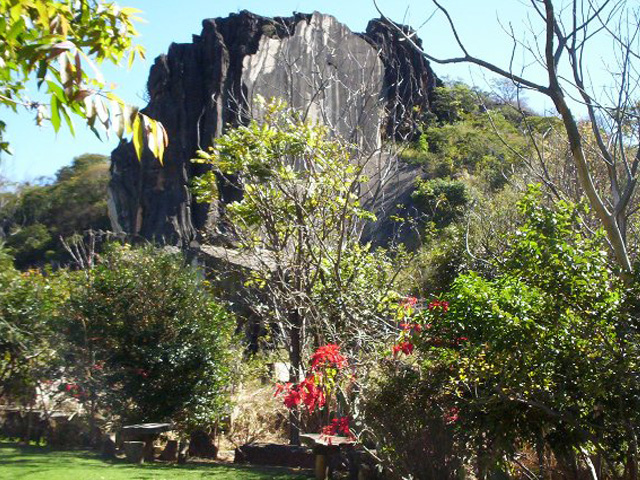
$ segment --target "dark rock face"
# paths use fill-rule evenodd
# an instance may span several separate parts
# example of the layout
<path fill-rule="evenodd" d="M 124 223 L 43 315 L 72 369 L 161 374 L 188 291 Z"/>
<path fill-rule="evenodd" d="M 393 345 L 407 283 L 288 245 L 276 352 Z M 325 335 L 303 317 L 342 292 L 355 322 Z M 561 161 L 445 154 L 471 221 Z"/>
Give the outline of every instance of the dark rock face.
<path fill-rule="evenodd" d="M 368 23 L 366 33 L 362 36 L 377 47 L 385 68 L 385 97 L 387 101 L 387 112 L 384 125 L 386 137 L 393 137 L 403 140 L 407 139 L 412 140 L 417 131 L 417 122 L 421 116 L 430 112 L 431 100 L 434 88 L 443 84 L 431 70 L 428 60 L 407 41 L 400 36 L 396 28 L 381 19 L 374 19 Z M 403 31 L 409 35 L 414 34 L 413 30 L 406 26 L 402 26 Z M 418 47 L 422 47 L 422 41 L 415 35 L 415 42 Z"/>
<path fill-rule="evenodd" d="M 229 127 L 246 124 L 255 113 L 252 101 L 254 95 L 283 96 L 291 105 L 305 109 L 310 117 L 328 123 L 341 136 L 369 151 L 379 148 L 384 137 L 410 137 L 415 130 L 415 112 L 429 112 L 433 89 L 438 81 L 427 62 L 405 42 L 400 42 L 397 32 L 380 20 L 371 21 L 365 34 L 354 34 L 332 17 L 316 13 L 309 15 L 297 14 L 291 17 L 266 18 L 244 11 L 225 18 L 204 20 L 202 33 L 189 44 L 171 44 L 168 54 L 157 58 L 148 78 L 149 105 L 142 112 L 164 123 L 170 139 L 163 167 L 147 151 L 138 163 L 131 143 L 122 143 L 112 154 L 112 159 L 109 207 L 114 229 L 167 244 L 187 247 L 200 238 L 202 231 L 210 232 L 206 240 L 215 242 L 217 235 L 224 238 L 224 225 L 219 221 L 222 205 L 238 198 L 242 193 L 224 184 L 220 187 L 221 197 L 216 205 L 197 204 L 189 191 L 190 179 L 204 172 L 203 166 L 190 163 L 197 149 L 205 149 Z M 411 178 L 410 185 L 397 181 L 387 198 L 403 197 L 412 184 L 415 174 L 405 174 L 403 178 Z"/>

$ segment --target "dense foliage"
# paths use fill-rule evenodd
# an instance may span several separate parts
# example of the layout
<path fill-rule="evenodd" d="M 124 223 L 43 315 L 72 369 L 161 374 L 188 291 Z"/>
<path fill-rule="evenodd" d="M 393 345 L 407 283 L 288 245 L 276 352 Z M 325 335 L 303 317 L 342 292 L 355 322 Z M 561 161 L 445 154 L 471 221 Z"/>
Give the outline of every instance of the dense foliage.
<path fill-rule="evenodd" d="M 497 468 L 510 471 L 523 448 L 531 447 L 539 454 L 537 469 L 542 476 L 551 465 L 547 452 L 552 452 L 556 463 L 573 479 L 581 469 L 597 468 L 608 475 L 622 474 L 636 461 L 634 448 L 640 392 L 636 377 L 638 339 L 627 302 L 635 297 L 623 288 L 597 238 L 584 237 L 577 222 L 576 207 L 559 203 L 553 210 L 541 205 L 537 194 L 531 194 L 519 205 L 527 221 L 513 236 L 506 257 L 497 267 L 497 277 L 489 279 L 472 272 L 456 279 L 447 295 L 448 302 L 433 302 L 414 318 L 415 324 L 404 329 L 401 340 L 412 345 L 410 365 L 389 374 L 389 378 L 373 396 L 373 410 L 379 413 L 404 377 L 407 397 L 415 391 L 427 412 L 439 412 L 442 420 L 451 425 L 450 437 L 457 443 L 457 456 L 474 458 L 477 474 L 481 479 Z M 393 428 L 393 417 L 388 415 L 386 422 L 377 418 L 381 434 L 390 440 L 394 454 L 401 457 L 405 451 L 401 441 L 385 431 Z"/>
<path fill-rule="evenodd" d="M 68 294 L 68 286 L 65 276 L 61 274 L 54 277 L 37 271 L 20 272 L 13 267 L 10 255 L 0 245 L 0 398 L 10 399 L 18 402 L 30 403 L 34 400 L 38 385 L 52 375 L 59 364 L 53 324 L 59 308 Z"/>
<path fill-rule="evenodd" d="M 109 178 L 109 162 L 107 157 L 101 155 L 85 154 L 74 159 L 71 165 L 61 168 L 52 183 L 41 185 L 18 185 L 15 189 L 0 193 L 0 236 L 4 238 L 7 247 L 15 257 L 16 267 L 23 268 L 53 262 L 60 263 L 68 260 L 68 255 L 60 240 L 81 234 L 88 230 L 110 230 L 110 222 L 107 210 L 107 189 Z"/>
<path fill-rule="evenodd" d="M 67 367 L 67 374 L 84 394 L 86 401 L 94 401 L 122 421 L 159 421 L 172 419 L 186 426 L 211 426 L 224 411 L 229 380 L 230 345 L 234 328 L 232 320 L 208 290 L 198 271 L 186 265 L 179 256 L 148 248 L 139 250 L 114 246 L 100 256 L 100 261 L 73 290 L 63 312 L 64 321 L 60 326 L 69 346 L 63 353 Z"/>
<path fill-rule="evenodd" d="M 473 62 L 506 78 L 495 95 L 457 83 L 436 87 L 429 112 L 413 111 L 423 121 L 410 144 L 383 146 L 420 169 L 410 201 L 392 219 L 406 224 L 416 238 L 405 245 L 376 250 L 361 242 L 363 229 L 377 220 L 363 203 L 366 164 L 358 151 L 280 101 L 256 101 L 257 118 L 225 134 L 197 159 L 208 173 L 194 182 L 200 200 L 215 202 L 232 191 L 235 201 L 218 203 L 225 244 L 216 248 L 218 292 L 241 277 L 234 299 L 263 332 L 261 345 L 288 354 L 290 382 L 277 386 L 290 413 L 292 441 L 298 440 L 295 427 L 354 438 L 373 446 L 389 477 L 435 479 L 611 479 L 638 480 L 640 281 L 632 263 L 637 253 L 638 106 L 636 97 L 638 28 L 624 2 L 573 2 L 573 8 L 555 8 L 552 0 L 532 2 L 546 33 L 522 41 L 513 33 L 514 53 L 522 46 L 548 71 L 543 85 L 468 55 L 449 13 L 436 1 L 434 7 L 446 16 L 464 55 L 443 63 Z M 78 272 L 60 268 L 68 259 L 59 242 L 89 229 L 108 229 L 106 210 L 107 159 L 84 155 L 60 171 L 51 185 L 20 185 L 0 196 L 0 400 L 32 406 L 45 385 L 86 409 L 94 421 L 99 413 L 116 423 L 171 420 L 184 430 L 212 427 L 228 409 L 234 323 L 199 272 L 179 256 L 157 249 L 112 245 L 97 255 L 92 243 Z M 73 114 L 121 138 L 129 132 L 139 159 L 146 146 L 161 159 L 168 140 L 161 125 L 110 93 L 92 62 L 133 60 L 144 52 L 132 43 L 136 10 L 99 0 L 74 1 L 0 0 L 0 106 L 31 109 L 38 124 L 48 119 L 57 132 L 65 123 L 73 132 Z M 584 83 L 586 45 L 597 32 L 609 33 L 618 50 L 617 91 L 605 91 L 606 108 Z M 560 117 L 539 116 L 521 105 L 522 86 L 548 96 Z M 566 102 L 580 95 L 590 120 L 579 121 Z M 27 98 L 27 83 L 35 81 L 41 99 Z M 0 151 L 8 151 L 3 124 L 0 120 Z M 398 289 L 417 295 L 399 300 Z M 525 189 L 533 179 L 545 186 Z M 202 237 L 220 239 L 213 230 Z M 591 210 L 582 207 L 585 194 Z"/>
<path fill-rule="evenodd" d="M 243 192 L 221 210 L 229 241 L 214 276 L 220 293 L 232 275 L 240 274 L 237 296 L 244 310 L 260 320 L 263 347 L 287 351 L 291 383 L 280 385 L 293 427 L 377 442 L 377 452 L 391 476 L 436 479 L 460 478 L 472 469 L 476 478 L 550 477 L 551 471 L 573 480 L 588 473 L 594 478 L 636 478 L 640 388 L 637 382 L 639 287 L 612 267 L 604 238 L 588 209 L 560 198 L 580 198 L 579 190 L 569 191 L 574 171 L 565 169 L 566 146 L 564 137 L 556 133 L 557 119 L 540 117 L 458 83 L 438 89 L 436 116 L 426 117 L 419 140 L 401 151 L 401 157 L 422 167 L 405 219 L 421 235 L 416 250 L 408 253 L 403 245 L 377 250 L 361 243 L 362 229 L 376 217 L 361 205 L 360 186 L 366 180 L 354 146 L 346 145 L 280 102 L 258 102 L 262 117 L 227 133 L 197 159 L 211 168 L 195 185 L 201 200 L 217 200 L 222 190 Z M 229 349 L 234 324 L 201 277 L 179 257 L 158 250 L 111 246 L 82 272 L 17 271 L 3 252 L 0 302 L 1 396 L 31 402 L 37 385 L 54 377 L 62 391 L 95 414 L 102 413 L 119 422 L 173 420 L 186 429 L 213 426 L 226 411 L 232 369 Z M 65 259 L 55 239 L 106 225 L 106 161 L 99 156 L 80 156 L 49 185 L 23 187 L 3 193 L 1 207 L 3 236 L 19 268 Z M 524 185 L 535 177 L 530 156 L 536 155 L 554 181 L 523 194 Z M 400 288 L 423 298 L 399 300 Z"/>

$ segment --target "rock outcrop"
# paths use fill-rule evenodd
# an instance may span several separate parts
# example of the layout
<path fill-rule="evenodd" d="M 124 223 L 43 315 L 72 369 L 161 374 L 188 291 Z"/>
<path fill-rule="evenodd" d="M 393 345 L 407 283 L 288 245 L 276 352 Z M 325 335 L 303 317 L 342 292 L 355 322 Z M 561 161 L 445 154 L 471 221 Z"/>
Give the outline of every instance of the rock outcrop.
<path fill-rule="evenodd" d="M 168 244 L 186 247 L 198 240 L 202 231 L 224 233 L 220 218 L 221 206 L 240 197 L 241 192 L 223 185 L 218 205 L 196 204 L 189 190 L 191 179 L 203 172 L 203 166 L 190 163 L 197 149 L 205 149 L 228 128 L 247 123 L 256 112 L 255 95 L 283 97 L 312 118 L 328 123 L 336 134 L 347 139 L 375 158 L 369 189 L 372 207 L 386 215 L 399 199 L 407 199 L 416 171 L 398 163 L 389 170 L 389 157 L 379 149 L 384 138 L 407 138 L 415 134 L 416 117 L 429 111 L 434 87 L 438 81 L 426 60 L 398 35 L 397 30 L 381 20 L 372 20 L 364 34 L 355 34 L 333 17 L 317 13 L 271 18 L 262 17 L 245 11 L 225 18 L 204 20 L 202 33 L 189 44 L 171 44 L 168 54 L 156 58 L 148 80 L 149 105 L 142 112 L 164 123 L 170 139 L 163 167 L 147 151 L 138 163 L 131 143 L 122 143 L 112 154 L 110 193 L 110 211 L 115 229 Z M 384 178 L 374 170 L 384 164 Z"/>

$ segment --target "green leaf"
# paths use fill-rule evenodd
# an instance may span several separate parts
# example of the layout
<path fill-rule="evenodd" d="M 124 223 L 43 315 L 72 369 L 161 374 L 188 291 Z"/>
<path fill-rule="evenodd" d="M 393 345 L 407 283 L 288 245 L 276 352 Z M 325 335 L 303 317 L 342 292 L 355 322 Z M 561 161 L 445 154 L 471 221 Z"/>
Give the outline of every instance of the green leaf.
<path fill-rule="evenodd" d="M 60 111 L 60 103 L 58 98 L 56 94 L 51 94 L 51 122 L 56 133 L 59 131 L 61 122 L 60 114 L 59 109 Z"/>
<path fill-rule="evenodd" d="M 60 106 L 61 108 L 60 109 L 72 135 L 75 136 L 75 131 L 72 120 L 71 119 L 67 111 L 67 108 L 65 104 L 61 104 Z"/>
<path fill-rule="evenodd" d="M 45 78 L 48 68 L 48 64 L 46 61 L 42 60 L 43 61 L 40 61 L 37 73 L 37 80 L 38 78 L 37 85 L 38 89 L 40 88 L 45 80 Z"/>

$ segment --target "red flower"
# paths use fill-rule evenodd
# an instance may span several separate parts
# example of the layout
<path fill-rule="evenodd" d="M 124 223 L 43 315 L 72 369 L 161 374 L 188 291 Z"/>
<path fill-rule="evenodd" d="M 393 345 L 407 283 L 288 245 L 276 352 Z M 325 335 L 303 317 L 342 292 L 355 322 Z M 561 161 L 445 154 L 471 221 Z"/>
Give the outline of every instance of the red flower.
<path fill-rule="evenodd" d="M 300 396 L 308 411 L 312 413 L 316 407 L 322 408 L 325 405 L 326 401 L 323 389 L 316 384 L 314 375 L 310 375 L 302 382 L 299 385 Z"/>
<path fill-rule="evenodd" d="M 300 401 L 301 400 L 300 395 L 297 389 L 291 389 L 285 397 L 284 399 L 284 403 L 287 408 L 291 409 L 299 405 Z"/>
<path fill-rule="evenodd" d="M 456 423 L 459 419 L 459 408 L 457 407 L 451 407 L 446 411 L 444 415 L 444 419 L 447 424 L 451 424 Z"/>
<path fill-rule="evenodd" d="M 274 392 L 274 397 L 279 395 L 283 393 L 288 393 L 291 389 L 292 384 L 289 382 L 285 384 L 276 384 L 276 388 Z"/>
<path fill-rule="evenodd" d="M 311 372 L 304 380 L 297 384 L 293 385 L 289 383 L 276 385 L 274 396 L 284 393 L 284 402 L 288 409 L 294 408 L 302 404 L 311 413 L 317 408 L 323 408 L 327 402 L 325 392 L 323 379 L 328 373 L 323 370 L 331 367 L 339 370 L 347 366 L 347 358 L 341 354 L 339 345 L 335 344 L 328 344 L 318 348 L 312 357 L 311 362 Z"/>
<path fill-rule="evenodd" d="M 327 367 L 333 367 L 339 369 L 343 369 L 347 364 L 347 358 L 341 354 L 339 345 L 335 344 L 328 344 L 318 348 L 311 359 L 311 370 L 315 372 Z"/>
<path fill-rule="evenodd" d="M 447 312 L 449 308 L 449 304 L 447 301 L 441 300 L 432 300 L 428 305 L 428 309 L 431 311 L 438 309 L 443 309 L 441 310 L 445 313 Z"/>
<path fill-rule="evenodd" d="M 409 332 L 413 331 L 419 334 L 422 330 L 422 326 L 420 324 L 414 323 L 401 323 L 400 326 L 404 331 Z"/>
<path fill-rule="evenodd" d="M 277 385 L 276 390 L 276 395 L 282 392 L 286 392 L 284 399 L 284 403 L 287 408 L 291 409 L 303 403 L 307 410 L 312 413 L 316 408 L 320 408 L 324 406 L 326 402 L 324 390 L 320 386 L 316 384 L 315 375 L 310 375 L 297 385 L 285 384 L 287 385 Z"/>
<path fill-rule="evenodd" d="M 349 423 L 349 417 L 344 416 L 342 417 L 334 418 L 329 425 L 323 426 L 321 433 L 324 435 L 343 435 L 348 437 L 353 438 L 353 435 L 350 430 Z"/>
<path fill-rule="evenodd" d="M 400 302 L 400 306 L 406 308 L 410 308 L 414 307 L 417 303 L 417 298 L 413 296 L 408 296 Z"/>
<path fill-rule="evenodd" d="M 411 342 L 405 341 L 403 341 L 393 346 L 393 352 L 394 356 L 401 352 L 407 355 L 409 355 L 413 352 L 414 348 L 414 346 Z"/>

